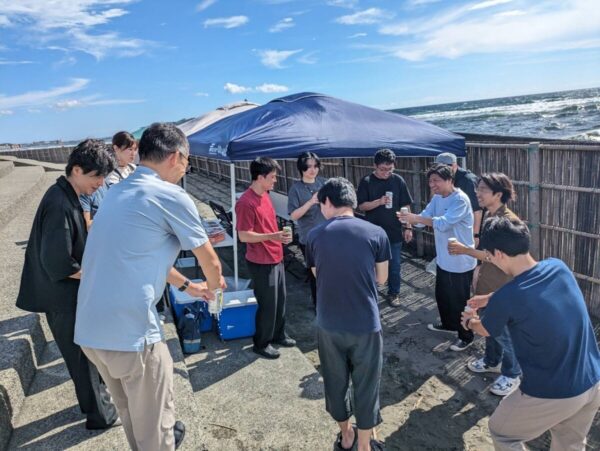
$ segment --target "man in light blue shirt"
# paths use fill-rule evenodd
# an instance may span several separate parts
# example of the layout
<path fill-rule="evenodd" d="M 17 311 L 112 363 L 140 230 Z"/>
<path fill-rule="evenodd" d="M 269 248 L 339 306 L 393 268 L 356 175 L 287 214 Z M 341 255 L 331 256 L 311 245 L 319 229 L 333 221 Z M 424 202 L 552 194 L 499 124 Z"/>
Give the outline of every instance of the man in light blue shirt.
<path fill-rule="evenodd" d="M 98 369 L 109 389 L 121 417 L 128 441 L 132 449 L 168 450 L 179 446 L 185 429 L 181 422 L 175 422 L 172 389 L 173 362 L 165 342 L 156 306 L 161 297 L 167 282 L 195 297 L 212 298 L 212 290 L 222 286 L 220 263 L 203 229 L 194 203 L 184 190 L 176 184 L 186 172 L 190 147 L 184 134 L 172 124 L 153 124 L 144 133 L 140 141 L 140 166 L 131 176 L 108 191 L 90 232 L 82 263 L 82 277 L 78 297 L 75 340 Z M 207 283 L 192 283 L 172 267 L 180 249 L 193 250 L 207 279 Z"/>
<path fill-rule="evenodd" d="M 470 247 L 474 247 L 473 225 L 474 217 L 468 196 L 459 189 L 454 187 L 451 167 L 441 164 L 435 164 L 429 170 L 427 174 L 430 189 L 433 194 L 431 201 L 419 215 L 410 213 L 398 215 L 401 221 L 416 225 L 425 225 L 433 227 L 437 261 L 435 295 L 441 322 L 427 325 L 430 330 L 442 332 L 458 332 L 458 338 L 449 348 L 454 351 L 462 351 L 471 345 L 474 337 L 472 331 L 466 330 L 460 326 L 461 314 L 470 296 L 470 288 L 474 269 L 477 263 L 475 258 L 467 255 L 450 255 L 448 251 L 448 238 L 454 238 Z"/>

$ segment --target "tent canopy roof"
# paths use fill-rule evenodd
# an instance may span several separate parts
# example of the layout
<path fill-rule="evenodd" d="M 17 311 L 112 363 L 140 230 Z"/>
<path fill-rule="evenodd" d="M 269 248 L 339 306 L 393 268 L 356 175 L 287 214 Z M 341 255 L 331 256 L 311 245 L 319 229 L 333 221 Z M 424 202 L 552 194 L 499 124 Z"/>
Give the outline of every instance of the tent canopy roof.
<path fill-rule="evenodd" d="M 430 124 L 397 114 L 368 107 L 316 93 L 304 92 L 276 99 L 268 103 L 219 120 L 203 129 L 188 136 L 192 154 L 230 161 L 249 161 L 261 155 L 279 159 L 295 158 L 304 151 L 313 151 L 323 158 L 352 157 L 370 157 L 380 148 L 390 148 L 400 157 L 434 156 L 442 152 L 450 152 L 460 156 L 466 156 L 463 137 Z"/>
<path fill-rule="evenodd" d="M 259 104 L 246 101 L 242 101 L 222 106 L 214 110 L 195 118 L 189 120 L 177 126 L 188 136 L 223 118 L 257 107 Z"/>

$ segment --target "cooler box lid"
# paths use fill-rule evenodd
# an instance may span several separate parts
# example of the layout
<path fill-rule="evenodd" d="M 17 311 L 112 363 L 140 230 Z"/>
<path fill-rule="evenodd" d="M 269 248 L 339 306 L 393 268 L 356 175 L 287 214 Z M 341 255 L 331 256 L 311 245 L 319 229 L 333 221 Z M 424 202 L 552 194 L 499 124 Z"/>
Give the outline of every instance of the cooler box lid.
<path fill-rule="evenodd" d="M 253 290 L 242 290 L 240 291 L 225 292 L 223 298 L 223 310 L 227 309 L 257 305 Z"/>
<path fill-rule="evenodd" d="M 178 304 L 188 304 L 200 300 L 200 298 L 191 296 L 186 292 L 181 292 L 177 289 L 171 285 L 171 291 L 172 301 Z M 191 279 L 192 282 L 203 282 L 203 279 Z"/>

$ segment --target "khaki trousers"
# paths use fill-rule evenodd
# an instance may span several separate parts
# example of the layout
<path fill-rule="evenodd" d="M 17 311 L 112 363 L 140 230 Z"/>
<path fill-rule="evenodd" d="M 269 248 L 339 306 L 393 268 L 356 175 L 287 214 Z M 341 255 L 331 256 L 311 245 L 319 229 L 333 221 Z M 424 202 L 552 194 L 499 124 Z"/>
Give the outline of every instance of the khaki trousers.
<path fill-rule="evenodd" d="M 489 428 L 496 450 L 522 450 L 526 449 L 523 442 L 533 440 L 549 430 L 551 434 L 551 451 L 580 451 L 586 449 L 586 437 L 592 424 L 594 417 L 600 406 L 600 382 L 579 396 L 562 399 L 546 399 L 531 397 L 517 390 L 503 400 L 489 420 Z"/>
<path fill-rule="evenodd" d="M 118 411 L 130 448 L 135 451 L 163 451 L 174 450 L 174 436 L 173 429 L 175 421 L 173 395 L 173 362 L 166 343 L 160 342 L 152 345 L 147 345 L 142 352 L 109 351 L 82 347 L 88 359 L 94 363 L 106 384 Z"/>

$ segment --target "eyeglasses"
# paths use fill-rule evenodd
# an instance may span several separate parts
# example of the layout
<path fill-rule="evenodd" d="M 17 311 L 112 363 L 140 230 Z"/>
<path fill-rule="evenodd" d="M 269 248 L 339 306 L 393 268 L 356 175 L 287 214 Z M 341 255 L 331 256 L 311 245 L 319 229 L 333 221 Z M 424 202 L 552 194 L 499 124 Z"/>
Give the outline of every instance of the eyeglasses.
<path fill-rule="evenodd" d="M 380 166 L 376 167 L 376 171 L 383 173 L 390 173 L 394 171 L 395 167 L 396 166 L 386 167 L 378 167 Z"/>

